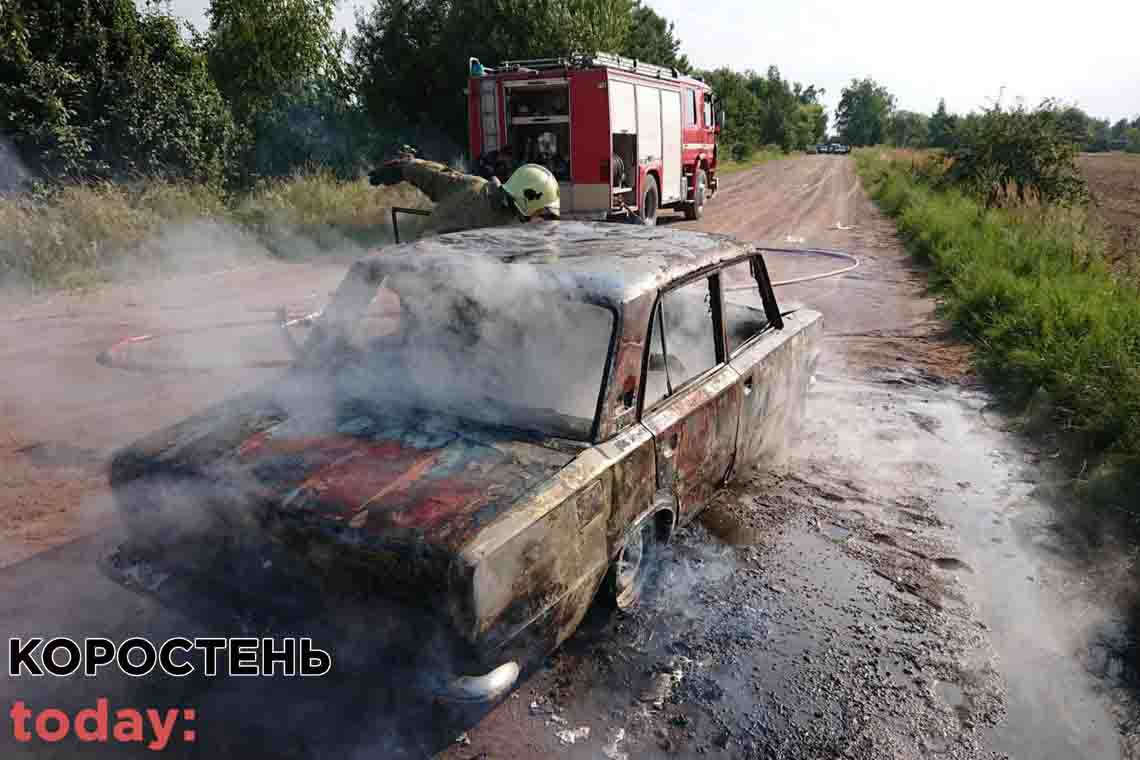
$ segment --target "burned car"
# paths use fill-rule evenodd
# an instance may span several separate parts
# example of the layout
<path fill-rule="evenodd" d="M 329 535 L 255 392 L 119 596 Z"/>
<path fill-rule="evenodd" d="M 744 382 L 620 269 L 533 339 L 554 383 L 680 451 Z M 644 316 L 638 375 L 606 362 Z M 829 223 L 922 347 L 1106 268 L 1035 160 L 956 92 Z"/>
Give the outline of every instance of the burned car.
<path fill-rule="evenodd" d="M 462 646 L 468 664 L 440 684 L 440 698 L 491 701 L 510 689 L 524 666 L 569 638 L 599 592 L 620 609 L 632 608 L 644 593 L 657 549 L 733 478 L 772 456 L 801 416 L 823 329 L 821 316 L 807 309 L 780 313 L 760 250 L 712 234 L 624 225 L 553 222 L 457 233 L 385 249 L 354 264 L 298 349 L 295 366 L 271 383 L 142 439 L 113 456 L 110 478 L 133 553 L 161 555 L 239 531 L 258 531 L 308 557 L 316 570 L 338 566 L 375 579 L 380 592 L 403 596 L 443 618 Z"/>

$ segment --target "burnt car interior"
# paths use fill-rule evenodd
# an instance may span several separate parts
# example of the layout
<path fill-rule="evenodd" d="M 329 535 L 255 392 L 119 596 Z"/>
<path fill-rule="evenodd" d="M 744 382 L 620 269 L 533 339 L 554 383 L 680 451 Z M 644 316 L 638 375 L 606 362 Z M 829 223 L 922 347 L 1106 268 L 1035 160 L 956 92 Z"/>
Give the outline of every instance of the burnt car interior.
<path fill-rule="evenodd" d="M 650 346 L 644 386 L 643 408 L 648 409 L 681 387 L 719 364 L 717 335 L 720 330 L 718 318 L 723 319 L 727 341 L 727 354 L 733 354 L 755 337 L 772 327 L 781 328 L 778 307 L 768 284 L 767 273 L 759 257 L 751 257 L 726 267 L 711 276 L 703 277 L 661 294 L 651 322 L 649 340 Z M 712 306 L 719 299 L 723 308 L 719 313 Z"/>

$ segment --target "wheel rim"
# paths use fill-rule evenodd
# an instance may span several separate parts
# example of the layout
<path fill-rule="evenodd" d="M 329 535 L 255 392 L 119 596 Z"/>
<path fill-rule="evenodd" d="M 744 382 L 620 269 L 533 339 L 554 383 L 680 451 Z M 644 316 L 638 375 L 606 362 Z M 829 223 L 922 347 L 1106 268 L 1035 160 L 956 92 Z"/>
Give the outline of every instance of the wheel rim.
<path fill-rule="evenodd" d="M 652 539 L 652 526 L 647 524 L 628 539 L 622 549 L 617 560 L 615 578 L 615 595 L 618 607 L 623 610 L 633 605 L 639 597 L 644 583 Z"/>

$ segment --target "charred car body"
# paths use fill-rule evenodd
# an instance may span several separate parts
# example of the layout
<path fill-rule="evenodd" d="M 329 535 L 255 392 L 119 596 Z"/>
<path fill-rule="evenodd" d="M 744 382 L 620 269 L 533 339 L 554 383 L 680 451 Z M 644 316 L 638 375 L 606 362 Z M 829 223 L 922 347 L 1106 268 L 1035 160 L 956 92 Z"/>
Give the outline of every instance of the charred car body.
<path fill-rule="evenodd" d="M 564 222 L 456 233 L 388 249 L 354 264 L 300 350 L 295 366 L 277 381 L 149 436 L 118 452 L 112 460 L 111 483 L 130 536 L 123 550 L 137 556 L 166 556 L 224 535 L 256 530 L 310 558 L 315 568 L 346 567 L 435 611 L 464 644 L 468 664 L 440 689 L 445 699 L 491 700 L 511 688 L 521 665 L 557 646 L 575 630 L 600 587 L 621 609 L 636 604 L 656 547 L 699 512 L 728 480 L 771 455 L 800 418 L 823 324 L 818 313 L 804 309 L 780 314 L 760 251 L 721 236 L 675 230 Z"/>

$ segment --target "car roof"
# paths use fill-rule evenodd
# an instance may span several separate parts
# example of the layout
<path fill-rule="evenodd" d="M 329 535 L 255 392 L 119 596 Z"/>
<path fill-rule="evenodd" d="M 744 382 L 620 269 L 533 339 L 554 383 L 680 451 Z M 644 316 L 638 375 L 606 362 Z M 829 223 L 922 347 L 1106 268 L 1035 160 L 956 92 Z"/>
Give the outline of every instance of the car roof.
<path fill-rule="evenodd" d="M 380 249 L 358 263 L 373 282 L 395 272 L 419 272 L 429 276 L 454 276 L 455 271 L 489 262 L 532 267 L 545 287 L 581 300 L 617 305 L 630 301 L 688 275 L 755 252 L 757 248 L 724 235 L 685 230 L 614 223 L 563 221 L 546 221 L 450 233 Z"/>

